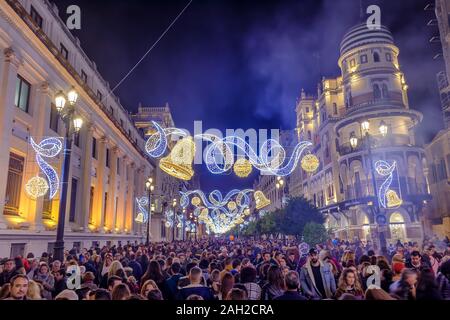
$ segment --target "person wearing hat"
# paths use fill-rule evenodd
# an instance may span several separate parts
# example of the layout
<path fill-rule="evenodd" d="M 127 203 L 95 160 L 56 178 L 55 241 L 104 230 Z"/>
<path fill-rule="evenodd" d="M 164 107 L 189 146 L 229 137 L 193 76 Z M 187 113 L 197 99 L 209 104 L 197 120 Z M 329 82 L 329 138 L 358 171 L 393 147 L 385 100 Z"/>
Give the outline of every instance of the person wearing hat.
<path fill-rule="evenodd" d="M 336 283 L 329 263 L 320 260 L 316 249 L 313 248 L 309 250 L 308 258 L 304 266 L 301 268 L 300 277 L 301 288 L 307 297 L 314 300 L 330 299 L 334 296 L 336 289 Z"/>

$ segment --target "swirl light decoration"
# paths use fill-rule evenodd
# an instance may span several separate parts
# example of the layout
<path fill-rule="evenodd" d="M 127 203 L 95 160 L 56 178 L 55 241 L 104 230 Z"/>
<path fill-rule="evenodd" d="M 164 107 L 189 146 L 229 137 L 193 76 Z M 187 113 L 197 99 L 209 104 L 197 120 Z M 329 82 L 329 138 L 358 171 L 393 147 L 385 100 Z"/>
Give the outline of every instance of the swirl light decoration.
<path fill-rule="evenodd" d="M 394 161 L 390 164 L 384 160 L 380 160 L 375 163 L 375 169 L 379 176 L 385 177 L 385 181 L 380 185 L 378 192 L 378 199 L 381 206 L 388 209 L 398 208 L 404 202 L 401 198 L 401 194 L 400 185 L 399 181 L 397 181 L 399 188 L 400 195 L 399 196 L 395 190 L 390 189 L 393 181 L 394 172 L 397 167 L 397 163 L 398 162 Z M 398 180 L 398 174 L 397 177 Z"/>
<path fill-rule="evenodd" d="M 48 163 L 44 158 L 52 159 L 58 156 L 62 150 L 63 146 L 62 142 L 62 138 L 55 138 L 53 137 L 44 139 L 38 145 L 31 136 L 30 139 L 30 143 L 36 154 L 36 160 L 41 170 L 45 175 L 47 177 L 49 194 L 49 199 L 53 199 L 55 196 L 59 188 L 59 178 L 55 169 L 51 166 Z M 45 195 L 48 191 L 43 192 L 45 188 L 41 179 L 37 180 L 35 176 L 26 183 L 26 192 L 32 197 Z"/>
<path fill-rule="evenodd" d="M 222 174 L 228 172 L 233 168 L 235 173 L 240 177 L 247 177 L 251 172 L 251 168 L 254 167 L 262 173 L 279 176 L 287 176 L 291 174 L 304 154 L 312 145 L 310 141 L 301 142 L 296 145 L 291 156 L 287 159 L 285 150 L 277 140 L 271 139 L 266 140 L 262 145 L 259 151 L 259 157 L 256 151 L 243 139 L 237 136 L 227 136 L 223 138 L 210 134 L 198 134 L 193 137 L 193 141 L 198 140 L 205 141 L 209 143 L 205 151 L 205 162 L 209 171 L 214 174 Z M 168 128 L 164 129 L 155 122 L 152 122 L 157 131 L 150 136 L 145 145 L 146 152 L 152 157 L 156 158 L 162 156 L 167 149 L 168 144 L 167 140 L 169 135 L 176 135 L 184 138 L 180 142 L 185 140 L 188 136 L 186 132 L 180 129 L 174 128 Z M 316 163 L 317 158 L 309 156 L 307 163 L 309 163 L 309 167 L 313 167 Z M 234 162 L 235 155 L 233 149 L 242 152 L 243 157 Z M 176 172 L 172 170 L 164 170 L 169 174 L 179 178 Z M 191 172 L 188 172 L 181 177 L 189 178 Z"/>
<path fill-rule="evenodd" d="M 138 209 L 138 213 L 136 218 L 135 221 L 141 223 L 146 223 L 148 220 L 148 197 L 144 196 L 142 197 L 138 197 L 135 199 Z"/>
<path fill-rule="evenodd" d="M 213 191 L 207 196 L 200 190 L 181 192 L 180 205 L 184 208 L 188 207 L 193 201 L 189 201 L 189 197 L 193 196 L 193 199 L 197 197 L 201 199 L 199 204 L 194 211 L 194 215 L 198 217 L 200 223 L 204 223 L 209 231 L 218 234 L 222 234 L 230 230 L 235 226 L 243 223 L 246 216 L 250 215 L 250 199 L 249 195 L 254 190 L 250 189 L 239 190 L 235 189 L 228 192 L 224 197 L 220 191 L 216 190 Z"/>

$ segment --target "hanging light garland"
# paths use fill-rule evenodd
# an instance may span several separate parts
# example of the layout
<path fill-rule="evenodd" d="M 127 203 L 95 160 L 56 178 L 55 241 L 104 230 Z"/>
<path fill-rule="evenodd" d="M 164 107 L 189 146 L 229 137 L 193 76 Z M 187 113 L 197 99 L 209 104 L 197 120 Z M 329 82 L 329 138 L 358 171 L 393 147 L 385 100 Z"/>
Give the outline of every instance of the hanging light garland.
<path fill-rule="evenodd" d="M 379 175 L 385 178 L 385 180 L 379 188 L 378 193 L 378 200 L 381 206 L 387 209 L 397 208 L 402 205 L 403 201 L 401 195 L 400 183 L 401 182 L 397 181 L 398 184 L 400 195 L 394 190 L 390 189 L 393 181 L 394 173 L 398 163 L 394 161 L 390 164 L 384 160 L 380 160 L 375 163 L 375 169 L 378 174 Z M 398 173 L 397 175 L 397 179 L 398 181 Z"/>

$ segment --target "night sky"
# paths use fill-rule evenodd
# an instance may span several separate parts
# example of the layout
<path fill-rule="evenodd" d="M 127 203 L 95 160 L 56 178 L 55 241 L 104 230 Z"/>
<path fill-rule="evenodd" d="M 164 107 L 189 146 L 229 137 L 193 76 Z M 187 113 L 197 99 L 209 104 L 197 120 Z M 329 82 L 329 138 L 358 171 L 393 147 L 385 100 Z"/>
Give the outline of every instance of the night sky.
<path fill-rule="evenodd" d="M 273 128 L 293 129 L 295 125 L 295 103 L 302 89 L 316 95 L 317 85 L 322 76 L 337 77 L 340 73 L 337 63 L 340 43 L 347 29 L 359 22 L 360 0 L 195 0 L 158 45 L 135 71 L 116 91 L 124 107 L 135 113 L 140 102 L 147 106 L 163 106 L 167 101 L 170 105 L 176 126 L 192 130 L 194 120 L 202 120 L 204 130 L 211 128 L 224 129 Z M 72 32 L 80 38 L 82 47 L 91 59 L 95 61 L 101 74 L 114 87 L 150 47 L 189 1 L 169 0 L 56 0 L 61 18 L 67 20 L 66 7 L 73 4 L 80 6 L 82 17 L 82 30 Z M 392 30 L 396 44 L 400 49 L 400 64 L 408 82 L 411 107 L 425 113 L 424 121 L 417 134 L 418 141 L 428 142 L 443 126 L 435 74 L 444 69 L 443 60 L 434 61 L 433 56 L 441 51 L 440 44 L 430 44 L 428 39 L 438 34 L 437 27 L 427 27 L 427 22 L 435 17 L 433 12 L 422 10 L 431 0 L 394 1 L 390 0 L 363 0 L 364 8 L 371 4 L 380 5 L 382 12 L 382 23 Z M 243 180 L 232 177 L 213 177 L 203 168 L 199 168 L 203 190 L 209 191 L 217 187 L 225 192 L 232 188 L 251 187 L 255 175 Z"/>

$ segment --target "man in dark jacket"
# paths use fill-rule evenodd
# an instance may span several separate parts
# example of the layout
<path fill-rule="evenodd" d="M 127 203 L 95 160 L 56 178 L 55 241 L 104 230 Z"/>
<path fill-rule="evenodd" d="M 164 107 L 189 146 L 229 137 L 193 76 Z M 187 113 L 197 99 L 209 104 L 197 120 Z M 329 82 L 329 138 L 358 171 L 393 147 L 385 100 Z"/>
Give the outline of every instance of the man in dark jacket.
<path fill-rule="evenodd" d="M 64 269 L 61 269 L 54 273 L 55 282 L 54 283 L 54 288 L 52 294 L 53 298 L 54 298 L 60 293 L 64 290 L 67 289 L 67 280 L 66 276 L 65 271 Z"/>
<path fill-rule="evenodd" d="M 141 265 L 137 260 L 136 262 L 136 257 L 134 253 L 131 253 L 130 256 L 130 260 L 127 266 L 133 269 L 133 275 L 137 280 L 139 283 L 142 276 L 143 272 Z"/>
<path fill-rule="evenodd" d="M 290 271 L 286 274 L 285 279 L 285 284 L 287 289 L 284 294 L 275 298 L 274 300 L 308 300 L 304 296 L 299 293 L 300 282 L 299 279 L 299 274 L 295 271 Z"/>
<path fill-rule="evenodd" d="M 214 300 L 214 296 L 211 289 L 201 284 L 202 278 L 202 271 L 199 267 L 195 267 L 190 270 L 189 277 L 191 284 L 185 287 L 180 289 L 177 296 L 177 300 L 186 300 L 189 296 L 193 295 L 197 295 L 201 296 L 205 300 Z"/>
<path fill-rule="evenodd" d="M 178 282 L 182 275 L 180 272 L 181 268 L 181 265 L 177 262 L 176 262 L 171 265 L 171 270 L 172 276 L 168 279 L 165 282 L 163 291 L 163 295 L 165 299 L 170 300 L 175 300 L 178 292 Z"/>
<path fill-rule="evenodd" d="M 12 278 L 16 275 L 18 274 L 18 273 L 15 267 L 15 263 L 13 259 L 9 259 L 5 261 L 4 265 L 4 269 L 2 273 L 0 273 L 0 287 L 7 283 L 9 283 Z"/>

